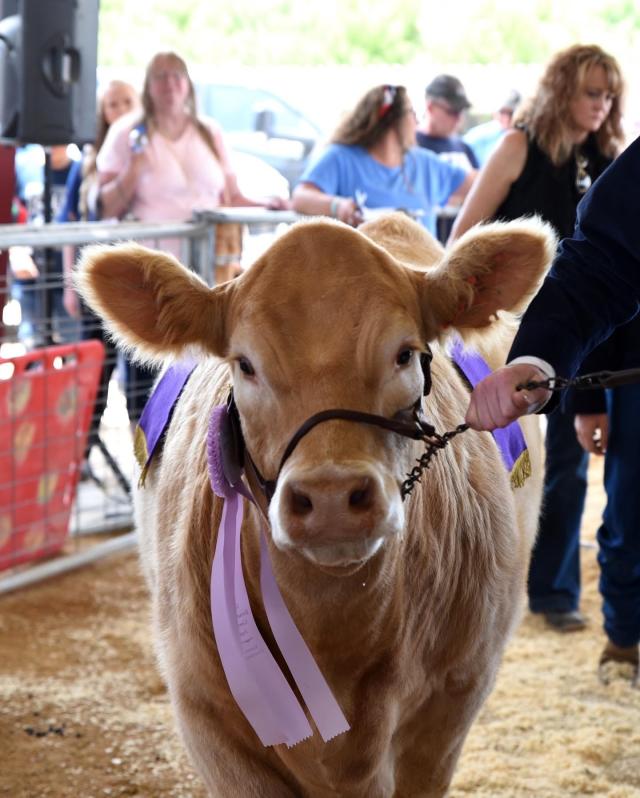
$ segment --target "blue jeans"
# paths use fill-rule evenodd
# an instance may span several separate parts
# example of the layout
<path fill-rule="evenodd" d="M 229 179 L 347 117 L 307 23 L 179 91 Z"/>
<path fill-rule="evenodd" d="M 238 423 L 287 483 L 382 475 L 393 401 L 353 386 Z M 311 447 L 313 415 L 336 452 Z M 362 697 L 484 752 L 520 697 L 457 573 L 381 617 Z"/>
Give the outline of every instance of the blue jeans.
<path fill-rule="evenodd" d="M 558 409 L 547 417 L 546 450 L 546 471 L 539 530 L 530 565 L 528 589 L 530 610 L 536 612 L 572 611 L 578 608 L 580 593 L 580 528 L 587 486 L 588 455 L 578 443 L 574 428 L 574 415 Z"/>
<path fill-rule="evenodd" d="M 605 462 L 604 482 L 607 495 L 607 503 L 597 535 L 599 547 L 598 560 L 601 570 L 599 587 L 603 600 L 604 628 L 607 635 L 615 644 L 626 647 L 638 644 L 640 638 L 640 385 L 629 385 L 607 392 L 609 415 L 609 439 Z"/>

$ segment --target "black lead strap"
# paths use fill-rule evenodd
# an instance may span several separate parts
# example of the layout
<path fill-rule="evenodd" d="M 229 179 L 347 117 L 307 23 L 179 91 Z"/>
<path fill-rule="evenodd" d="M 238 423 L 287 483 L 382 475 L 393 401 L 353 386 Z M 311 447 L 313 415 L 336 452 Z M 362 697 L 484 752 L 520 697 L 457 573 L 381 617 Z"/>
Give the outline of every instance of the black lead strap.
<path fill-rule="evenodd" d="M 232 394 L 229 400 L 230 415 L 236 420 L 238 440 L 235 444 L 240 462 L 243 455 L 248 459 L 261 489 L 269 502 L 274 494 L 279 476 L 285 463 L 294 451 L 301 439 L 319 424 L 332 420 L 341 420 L 376 426 L 391 432 L 425 442 L 425 450 L 401 485 L 401 495 L 403 500 L 409 495 L 436 454 L 446 446 L 451 439 L 468 429 L 468 425 L 461 424 L 451 431 L 439 435 L 422 415 L 421 400 L 417 400 L 413 406 L 410 419 L 389 418 L 350 409 L 335 408 L 322 411 L 311 416 L 296 431 L 285 448 L 274 479 L 270 480 L 264 478 L 244 445 L 237 409 Z M 541 381 L 532 381 L 517 386 L 517 390 L 530 390 L 541 388 L 556 391 L 572 387 L 579 389 L 610 388 L 640 382 L 640 368 L 617 371 L 602 371 L 570 379 L 556 377 Z M 431 385 L 430 367 L 431 353 L 429 349 L 421 355 L 424 375 L 424 394 L 428 395 Z"/>
<path fill-rule="evenodd" d="M 601 371 L 588 374 L 569 379 L 561 377 L 555 377 L 540 381 L 532 381 L 516 386 L 516 390 L 531 390 L 542 388 L 553 391 L 564 390 L 568 388 L 574 388 L 580 390 L 613 388 L 640 382 L 640 367 L 617 371 Z"/>
<path fill-rule="evenodd" d="M 317 425 L 330 420 L 342 420 L 375 426 L 412 439 L 424 441 L 425 450 L 401 485 L 401 496 L 404 501 L 420 479 L 424 471 L 428 469 L 434 456 L 448 444 L 451 439 L 468 429 L 468 424 L 461 424 L 449 432 L 438 434 L 422 415 L 421 400 L 416 400 L 409 419 L 389 418 L 350 409 L 335 408 L 322 411 L 311 416 L 299 427 L 286 446 L 274 479 L 270 480 L 264 478 L 244 444 L 238 411 L 231 392 L 229 399 L 229 415 L 234 431 L 228 444 L 233 451 L 232 459 L 242 468 L 243 460 L 247 459 L 268 503 L 274 495 L 279 475 L 284 465 L 304 436 Z M 617 371 L 603 371 L 580 376 L 572 379 L 557 377 L 518 385 L 516 390 L 532 390 L 540 388 L 556 391 L 572 387 L 578 389 L 595 389 L 612 388 L 640 382 L 640 368 Z M 424 395 L 428 394 L 431 387 L 430 365 L 431 352 L 427 346 L 427 351 L 421 354 L 424 377 Z"/>

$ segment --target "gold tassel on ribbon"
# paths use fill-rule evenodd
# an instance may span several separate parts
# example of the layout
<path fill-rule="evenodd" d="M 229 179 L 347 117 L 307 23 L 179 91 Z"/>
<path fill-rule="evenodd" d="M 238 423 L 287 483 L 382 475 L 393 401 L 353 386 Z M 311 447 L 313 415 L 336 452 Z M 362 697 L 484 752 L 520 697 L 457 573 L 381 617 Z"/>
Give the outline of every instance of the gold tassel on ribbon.
<path fill-rule="evenodd" d="M 528 449 L 525 449 L 517 459 L 511 471 L 510 478 L 512 490 L 523 486 L 527 478 L 531 476 L 532 471 L 530 458 Z"/>
<path fill-rule="evenodd" d="M 134 454 L 137 462 L 141 470 L 139 481 L 138 483 L 139 487 L 143 487 L 146 475 L 149 457 L 145 433 L 139 426 L 136 425 L 134 437 Z"/>

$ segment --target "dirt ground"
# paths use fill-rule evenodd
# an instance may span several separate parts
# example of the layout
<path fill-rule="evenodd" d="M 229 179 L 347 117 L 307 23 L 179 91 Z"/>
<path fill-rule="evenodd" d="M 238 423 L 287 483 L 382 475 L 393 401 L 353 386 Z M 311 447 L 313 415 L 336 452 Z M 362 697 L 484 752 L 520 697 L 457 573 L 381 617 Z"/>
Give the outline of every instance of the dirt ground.
<path fill-rule="evenodd" d="M 106 796 L 143 796 L 147 798 L 204 798 L 204 793 L 177 739 L 164 688 L 155 670 L 148 621 L 149 607 L 135 554 L 125 554 L 0 599 L 0 796 L 11 798 L 102 798 Z M 527 615 L 509 648 L 495 688 L 467 740 L 451 793 L 452 798 L 494 798 L 590 796 L 601 798 L 640 798 L 640 693 L 619 677 L 606 687 L 596 680 L 596 661 L 603 645 L 594 548 L 583 548 L 584 588 L 583 608 L 591 622 L 587 631 L 565 636 L 548 631 L 539 619 Z M 584 538 L 592 541 L 603 501 L 599 467 L 593 468 Z"/>

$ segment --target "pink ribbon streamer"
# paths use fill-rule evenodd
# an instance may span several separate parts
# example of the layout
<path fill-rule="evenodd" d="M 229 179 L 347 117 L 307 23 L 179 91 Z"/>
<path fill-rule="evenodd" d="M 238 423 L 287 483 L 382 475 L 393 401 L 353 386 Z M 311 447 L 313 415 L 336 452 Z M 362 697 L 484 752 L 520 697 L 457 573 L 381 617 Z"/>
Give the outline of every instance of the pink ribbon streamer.
<path fill-rule="evenodd" d="M 263 526 L 261 541 L 261 586 L 268 618 L 273 633 L 321 736 L 325 742 L 340 734 L 349 730 L 349 725 L 303 638 L 289 613 L 279 589 L 272 570 L 266 542 L 266 532 Z"/>
<path fill-rule="evenodd" d="M 212 567 L 211 586 L 211 607 L 213 630 L 225 675 L 234 699 L 264 745 L 286 744 L 290 747 L 311 736 L 313 732 L 301 705 L 263 639 L 253 617 L 243 576 L 240 545 L 243 510 L 242 496 L 253 502 L 252 497 L 241 482 L 232 486 L 224 475 L 220 445 L 220 428 L 226 421 L 226 406 L 215 407 L 210 420 L 207 449 L 210 481 L 215 493 L 225 499 Z M 325 742 L 349 729 L 349 725 L 297 627 L 289 614 L 273 573 L 266 541 L 267 530 L 261 523 L 261 586 L 266 613 L 275 638 L 287 665 L 306 703 L 313 720 Z"/>

